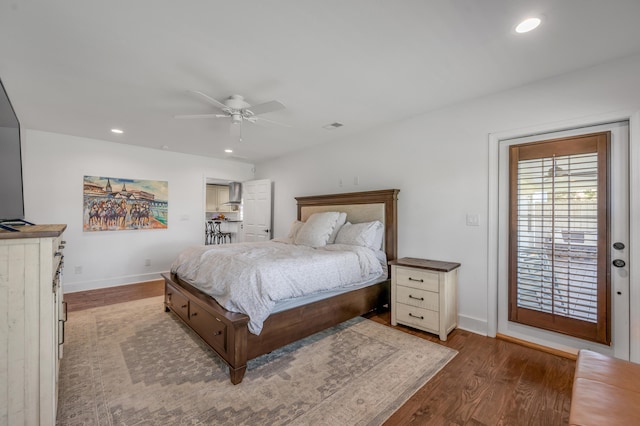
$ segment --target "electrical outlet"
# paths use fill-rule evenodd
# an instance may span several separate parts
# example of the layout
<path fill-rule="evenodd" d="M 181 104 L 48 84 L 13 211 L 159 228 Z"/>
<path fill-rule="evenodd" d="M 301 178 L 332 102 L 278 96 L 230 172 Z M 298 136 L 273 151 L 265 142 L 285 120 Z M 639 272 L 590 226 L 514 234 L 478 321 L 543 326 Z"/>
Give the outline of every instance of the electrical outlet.
<path fill-rule="evenodd" d="M 151 259 L 145 259 L 145 266 L 151 266 Z"/>
<path fill-rule="evenodd" d="M 76 266 L 74 270 L 74 273 L 78 275 L 83 273 L 83 267 L 81 266 Z"/>
<path fill-rule="evenodd" d="M 354 180 L 353 181 L 354 185 L 359 185 L 359 176 L 354 176 Z"/>

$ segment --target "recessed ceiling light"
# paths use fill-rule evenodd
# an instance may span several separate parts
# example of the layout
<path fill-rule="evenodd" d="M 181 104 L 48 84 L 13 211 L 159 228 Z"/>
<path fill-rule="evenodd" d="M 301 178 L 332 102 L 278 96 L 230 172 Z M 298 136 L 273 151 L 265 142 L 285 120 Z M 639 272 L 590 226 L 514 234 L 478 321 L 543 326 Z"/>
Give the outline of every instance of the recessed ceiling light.
<path fill-rule="evenodd" d="M 227 153 L 233 153 L 233 150 L 231 149 L 225 149 L 224 152 Z"/>
<path fill-rule="evenodd" d="M 122 134 L 123 132 L 123 130 L 115 128 L 111 129 L 111 132 L 119 134 Z"/>
<path fill-rule="evenodd" d="M 168 150 L 169 148 L 169 146 L 167 145 L 163 145 L 161 148 L 164 150 Z"/>
<path fill-rule="evenodd" d="M 516 26 L 515 31 L 518 33 L 525 33 L 531 31 L 539 26 L 541 22 L 541 19 L 537 18 L 528 18 L 523 21 Z"/>

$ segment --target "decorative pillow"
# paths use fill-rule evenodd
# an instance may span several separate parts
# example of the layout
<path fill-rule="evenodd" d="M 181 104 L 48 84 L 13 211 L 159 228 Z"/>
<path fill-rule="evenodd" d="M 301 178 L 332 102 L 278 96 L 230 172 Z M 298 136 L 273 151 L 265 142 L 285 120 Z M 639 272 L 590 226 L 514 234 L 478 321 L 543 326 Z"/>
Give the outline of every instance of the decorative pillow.
<path fill-rule="evenodd" d="M 338 234 L 335 241 L 336 244 L 341 244 L 356 245 L 370 248 L 373 250 L 380 250 L 382 243 L 383 232 L 379 231 L 385 229 L 380 221 L 373 221 L 354 224 L 348 222 L 343 225 Z"/>
<path fill-rule="evenodd" d="M 343 212 L 340 212 L 335 226 L 332 233 L 329 238 L 327 242 L 327 244 L 333 244 L 339 231 L 346 221 L 347 214 Z"/>
<path fill-rule="evenodd" d="M 294 244 L 299 245 L 303 245 L 311 247 L 321 247 L 325 246 L 335 226 L 339 216 L 339 212 L 325 212 L 321 213 L 314 213 L 304 223 L 299 230 L 294 239 Z"/>

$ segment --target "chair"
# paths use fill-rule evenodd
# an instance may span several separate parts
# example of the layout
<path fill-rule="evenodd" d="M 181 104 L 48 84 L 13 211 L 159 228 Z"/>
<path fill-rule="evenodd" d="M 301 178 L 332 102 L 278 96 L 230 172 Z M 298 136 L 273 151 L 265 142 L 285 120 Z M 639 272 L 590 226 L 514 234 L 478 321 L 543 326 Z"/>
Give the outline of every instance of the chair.
<path fill-rule="evenodd" d="M 209 244 L 221 244 L 231 242 L 231 232 L 221 232 L 221 221 L 215 220 L 207 222 L 211 224 L 211 231 L 210 240 Z"/>

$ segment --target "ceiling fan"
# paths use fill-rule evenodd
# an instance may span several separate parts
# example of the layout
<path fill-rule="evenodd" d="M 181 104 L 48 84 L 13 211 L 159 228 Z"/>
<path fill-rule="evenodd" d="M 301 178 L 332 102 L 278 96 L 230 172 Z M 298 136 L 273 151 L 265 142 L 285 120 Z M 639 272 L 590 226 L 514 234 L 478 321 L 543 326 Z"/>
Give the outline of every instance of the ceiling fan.
<path fill-rule="evenodd" d="M 199 91 L 191 91 L 189 92 L 195 94 L 204 99 L 218 109 L 223 113 L 200 114 L 190 115 L 178 115 L 173 118 L 180 119 L 218 118 L 231 118 L 231 122 L 235 124 L 242 124 L 243 121 L 248 121 L 254 123 L 261 121 L 286 127 L 291 127 L 290 125 L 282 123 L 259 116 L 260 115 L 284 109 L 286 107 L 280 102 L 275 100 L 259 104 L 253 106 L 246 102 L 243 96 L 235 94 L 221 102 Z"/>

